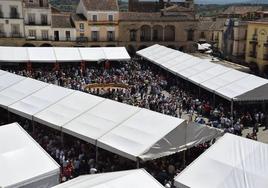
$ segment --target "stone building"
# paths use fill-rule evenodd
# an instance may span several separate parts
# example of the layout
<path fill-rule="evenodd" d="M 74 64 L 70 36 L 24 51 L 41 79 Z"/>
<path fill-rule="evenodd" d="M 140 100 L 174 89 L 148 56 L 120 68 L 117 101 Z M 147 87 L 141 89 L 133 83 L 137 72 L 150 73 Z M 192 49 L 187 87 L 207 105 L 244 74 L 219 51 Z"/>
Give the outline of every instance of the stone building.
<path fill-rule="evenodd" d="M 247 33 L 246 50 L 246 61 L 251 68 L 257 72 L 263 73 L 263 74 L 267 76 L 268 74 L 268 21 L 267 17 L 256 21 L 252 21 L 248 23 Z"/>
<path fill-rule="evenodd" d="M 120 12 L 119 35 L 119 44 L 127 47 L 131 51 L 135 51 L 147 47 L 156 43 L 160 44 L 174 48 L 187 51 L 193 51 L 195 47 L 195 43 L 196 39 L 195 34 L 197 28 L 198 20 L 195 19 L 194 11 L 192 11 L 187 8 L 178 6 L 177 4 L 172 6 L 164 9 L 160 12 L 149 13 L 149 12 Z"/>

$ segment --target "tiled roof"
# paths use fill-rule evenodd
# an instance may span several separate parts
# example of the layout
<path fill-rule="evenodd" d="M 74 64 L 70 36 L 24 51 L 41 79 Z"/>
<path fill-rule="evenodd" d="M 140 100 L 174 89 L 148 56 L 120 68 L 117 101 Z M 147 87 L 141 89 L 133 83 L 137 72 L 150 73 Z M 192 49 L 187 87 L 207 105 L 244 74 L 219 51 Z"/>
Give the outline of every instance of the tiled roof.
<path fill-rule="evenodd" d="M 83 3 L 85 7 L 88 11 L 119 11 L 119 8 L 117 0 L 83 0 Z"/>
<path fill-rule="evenodd" d="M 71 18 L 69 14 L 55 14 L 57 15 L 52 15 L 52 28 L 74 28 L 74 26 L 71 20 Z"/>
<path fill-rule="evenodd" d="M 224 20 L 217 20 L 215 21 L 200 21 L 198 25 L 198 29 L 202 31 L 209 31 L 207 30 L 216 31 L 223 30 L 225 22 Z"/>
<path fill-rule="evenodd" d="M 232 6 L 228 7 L 228 8 L 224 10 L 222 14 L 224 15 L 229 14 L 245 14 L 251 12 L 261 11 L 263 9 L 262 6 Z"/>
<path fill-rule="evenodd" d="M 193 17 L 187 14 L 185 14 L 181 13 L 180 15 L 172 16 L 164 16 L 159 12 L 150 13 L 146 12 L 120 12 L 119 16 L 119 20 L 122 21 L 182 21 L 195 20 Z"/>
<path fill-rule="evenodd" d="M 75 21 L 87 21 L 86 17 L 82 14 L 72 14 L 72 20 Z"/>

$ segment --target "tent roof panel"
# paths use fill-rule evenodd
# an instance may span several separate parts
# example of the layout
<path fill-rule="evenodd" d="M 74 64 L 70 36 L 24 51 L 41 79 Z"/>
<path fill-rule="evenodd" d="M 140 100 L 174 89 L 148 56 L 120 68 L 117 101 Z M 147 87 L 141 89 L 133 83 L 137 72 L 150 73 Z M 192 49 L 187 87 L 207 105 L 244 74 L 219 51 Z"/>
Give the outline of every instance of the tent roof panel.
<path fill-rule="evenodd" d="M 49 85 L 48 84 L 40 81 L 39 81 L 29 78 L 27 78 L 5 89 L 0 92 L 0 105 L 4 107 L 7 107 L 12 104 L 18 101 L 35 92 Z M 1 80 L 1 76 L 0 78 Z"/>
<path fill-rule="evenodd" d="M 79 91 L 76 91 L 71 94 L 54 104 L 40 112 L 34 115 L 34 120 L 38 122 L 56 129 L 59 129 L 64 125 L 78 116 L 97 105 L 101 99 L 92 95 L 84 93 Z"/>
<path fill-rule="evenodd" d="M 105 59 L 112 60 L 130 60 L 130 57 L 125 47 L 104 47 L 102 48 L 105 55 Z"/>
<path fill-rule="evenodd" d="M 56 62 L 57 60 L 55 55 L 54 48 L 52 47 L 29 47 L 27 48 L 29 56 L 29 60 L 32 62 L 42 62 L 40 63 L 49 62 Z"/>
<path fill-rule="evenodd" d="M 65 97 L 73 92 L 73 90 L 68 89 L 53 85 L 50 85 L 29 96 L 20 101 L 17 102 L 9 106 L 9 111 L 10 111 L 17 114 L 29 119 L 32 119 L 32 116 L 37 113 L 58 101 L 59 100 Z"/>
<path fill-rule="evenodd" d="M 0 62 L 28 62 L 29 60 L 27 49 L 28 48 L 22 47 L 0 47 Z M 17 55 L 14 55 L 15 54 Z"/>
<path fill-rule="evenodd" d="M 147 48 L 145 48 L 143 49 L 138 51 L 137 53 L 141 55 L 148 55 L 148 53 L 149 53 L 155 49 L 161 46 L 157 44 L 151 46 Z"/>
<path fill-rule="evenodd" d="M 54 49 L 56 57 L 57 62 L 67 62 L 71 61 L 71 62 L 75 61 L 77 62 L 81 61 L 81 57 L 80 55 L 79 48 L 65 47 L 54 47 Z"/>
<path fill-rule="evenodd" d="M 97 47 L 95 48 L 79 48 L 80 53 L 82 58 L 82 60 L 87 61 L 95 61 L 104 60 L 106 57 L 102 49 L 102 48 Z"/>
<path fill-rule="evenodd" d="M 148 150 L 153 145 L 163 137 L 182 123 L 185 121 L 183 120 L 144 109 L 143 109 L 137 113 L 106 134 L 98 140 L 98 145 L 103 146 L 108 150 L 115 153 L 119 150 L 126 157 L 134 160 Z M 142 123 L 142 126 L 138 126 Z M 114 150 L 116 147 L 116 151 Z M 162 125 L 165 124 L 165 126 Z"/>
<path fill-rule="evenodd" d="M 80 138 L 88 141 L 93 144 L 97 139 L 115 127 L 120 123 L 134 114 L 139 110 L 139 108 L 110 100 L 106 99 L 107 100 L 100 101 L 96 106 L 80 116 L 71 121 L 63 127 L 63 131 L 72 134 L 76 134 Z"/>
<path fill-rule="evenodd" d="M 258 188 L 265 188 L 268 184 L 267 180 L 268 176 L 268 165 L 265 160 L 268 156 L 268 145 L 241 137 L 233 135 L 227 133 L 205 152 L 176 177 L 175 178 L 175 185 L 184 187 L 199 188 L 209 188 L 240 187 L 241 185 L 244 187 L 254 187 L 258 184 Z M 224 153 L 228 153 L 228 155 L 224 155 Z M 213 180 L 209 178 L 213 176 Z M 220 172 L 215 174 L 215 171 Z"/>
<path fill-rule="evenodd" d="M 1 168 L 0 173 L 0 183 L 1 187 L 5 187 L 14 186 L 19 187 L 26 183 L 35 179 L 40 179 L 49 174 L 59 174 L 60 172 L 59 165 L 38 145 L 20 126 L 16 123 L 11 124 L 0 127 L 0 164 Z"/>
<path fill-rule="evenodd" d="M 21 81 L 25 79 L 26 78 L 15 74 L 9 73 L 7 73 L 5 74 L 0 75 L 0 91 L 1 91 Z"/>
<path fill-rule="evenodd" d="M 149 174 L 143 169 L 138 169 L 136 170 L 122 171 L 106 173 L 90 175 L 80 176 L 79 177 L 62 184 L 56 186 L 53 188 L 70 188 L 68 187 L 77 188 L 85 188 L 89 187 L 94 188 L 126 188 L 124 187 L 133 188 L 138 188 L 142 187 L 151 188 L 165 188 L 158 182 Z"/>

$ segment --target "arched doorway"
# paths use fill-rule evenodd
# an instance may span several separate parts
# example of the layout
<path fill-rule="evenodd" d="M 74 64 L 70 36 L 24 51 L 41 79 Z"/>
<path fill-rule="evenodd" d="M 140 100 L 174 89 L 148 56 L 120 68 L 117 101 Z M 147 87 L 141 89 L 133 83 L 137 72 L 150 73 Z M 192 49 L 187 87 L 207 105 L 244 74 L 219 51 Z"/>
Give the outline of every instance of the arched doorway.
<path fill-rule="evenodd" d="M 153 41 L 163 41 L 163 27 L 160 25 L 157 25 L 153 26 Z"/>
<path fill-rule="evenodd" d="M 140 40 L 143 41 L 151 41 L 151 27 L 148 25 L 143 25 L 142 27 L 141 25 L 140 32 Z"/>
<path fill-rule="evenodd" d="M 167 41 L 175 41 L 175 26 L 169 25 L 167 26 L 165 26 L 165 31 L 164 34 L 165 32 L 164 40 Z"/>
<path fill-rule="evenodd" d="M 41 47 L 52 47 L 52 45 L 48 43 L 43 43 L 43 44 L 39 46 Z"/>
<path fill-rule="evenodd" d="M 26 43 L 22 46 L 25 47 L 35 47 L 35 45 L 31 43 Z"/>

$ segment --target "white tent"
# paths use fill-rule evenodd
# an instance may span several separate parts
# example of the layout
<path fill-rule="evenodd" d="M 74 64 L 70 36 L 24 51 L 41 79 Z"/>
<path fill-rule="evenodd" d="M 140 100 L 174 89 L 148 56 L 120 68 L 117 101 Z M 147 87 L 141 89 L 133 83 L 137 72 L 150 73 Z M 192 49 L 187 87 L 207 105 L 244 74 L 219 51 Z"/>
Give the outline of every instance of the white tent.
<path fill-rule="evenodd" d="M 106 173 L 90 175 L 84 175 L 69 181 L 65 183 L 63 183 L 52 188 L 107 188 L 159 188 L 165 188 L 148 173 L 143 169 L 136 169 L 138 170 L 134 170 L 122 171 Z"/>
<path fill-rule="evenodd" d="M 53 47 L 29 47 L 27 48 L 29 57 L 29 61 L 34 62 L 47 63 L 45 62 L 51 63 L 55 63 L 57 61 L 54 49 Z"/>
<path fill-rule="evenodd" d="M 137 54 L 146 59 L 154 63 L 178 76 L 191 82 L 230 101 L 247 101 L 264 100 L 268 100 L 268 80 L 246 73 L 241 72 L 236 70 L 225 67 L 221 65 L 210 62 L 207 60 L 195 57 L 163 46 L 158 45 L 154 45 L 145 49 L 138 51 Z"/>
<path fill-rule="evenodd" d="M 13 188 L 17 187 L 34 188 L 38 188 L 49 187 L 57 185 L 59 182 L 60 167 L 36 142 L 16 123 L 6 125 L 0 127 L 0 168 L 1 166 L 0 175 L 0 188 Z"/>
<path fill-rule="evenodd" d="M 49 85 L 49 84 L 39 81 L 29 78 L 27 78 L 1 91 L 0 92 L 0 106 L 4 108 L 7 108 L 12 104 L 26 97 L 43 88 Z M 1 76 L 0 78 L 1 80 Z"/>
<path fill-rule="evenodd" d="M 139 159 L 144 160 L 149 160 L 172 154 L 209 140 L 219 136 L 221 131 L 203 126 L 195 125 L 186 125 L 184 120 L 159 113 L 110 100 L 84 93 L 53 85 L 46 84 L 35 81 L 29 78 L 22 77 L 22 81 L 11 86 L 0 92 L 0 96 L 2 95 L 4 99 L 0 99 L 0 104 L 9 111 L 26 118 L 61 131 L 84 140 L 99 147 L 136 161 Z M 2 76 L 9 75 L 9 79 L 5 79 L 7 86 L 18 78 L 12 74 L 7 73 L 0 76 L 0 84 Z"/>
<path fill-rule="evenodd" d="M 1 91 L 21 81 L 27 78 L 25 78 L 25 77 L 10 73 L 8 73 L 0 75 L 0 91 Z"/>
<path fill-rule="evenodd" d="M 71 121 L 96 105 L 101 101 L 103 100 L 102 98 L 98 97 L 78 91 L 76 91 L 56 103 L 52 105 L 40 112 L 34 115 L 34 119 L 33 120 L 42 124 L 52 127 L 52 128 L 60 130 L 62 126 Z"/>
<path fill-rule="evenodd" d="M 27 53 L 27 48 L 17 47 L 0 47 L 0 62 L 28 62 L 29 60 L 28 51 Z"/>
<path fill-rule="evenodd" d="M 81 61 L 81 57 L 80 53 L 79 48 L 66 47 L 55 47 L 54 50 L 57 62 L 79 62 Z"/>
<path fill-rule="evenodd" d="M 0 47 L 0 62 L 14 62 L 25 63 L 29 62 L 36 63 L 44 63 L 67 62 L 71 62 L 92 61 L 110 60 L 121 61 L 130 60 L 130 57 L 125 47 L 104 47 L 86 48 L 64 47 Z"/>
<path fill-rule="evenodd" d="M 33 117 L 32 116 L 37 113 L 43 110 L 49 106 L 55 103 L 61 99 L 65 97 L 74 92 L 73 90 L 68 89 L 53 85 L 50 85 L 29 96 L 15 103 L 8 107 L 8 110 L 11 112 L 26 118 L 28 119 L 32 119 Z"/>
<path fill-rule="evenodd" d="M 268 157 L 268 145 L 255 141 L 229 134 L 226 134 L 221 138 L 203 154 L 193 162 L 175 178 L 175 185 L 179 188 L 243 188 L 268 188 L 268 165 L 267 161 Z"/>

